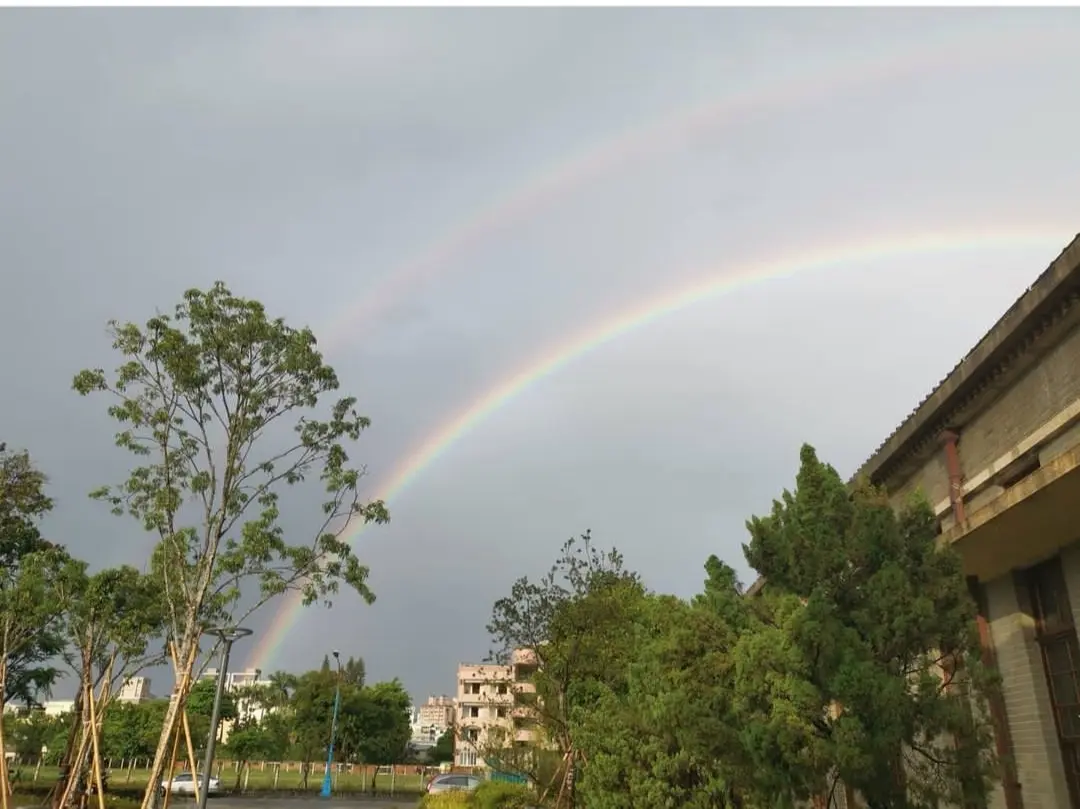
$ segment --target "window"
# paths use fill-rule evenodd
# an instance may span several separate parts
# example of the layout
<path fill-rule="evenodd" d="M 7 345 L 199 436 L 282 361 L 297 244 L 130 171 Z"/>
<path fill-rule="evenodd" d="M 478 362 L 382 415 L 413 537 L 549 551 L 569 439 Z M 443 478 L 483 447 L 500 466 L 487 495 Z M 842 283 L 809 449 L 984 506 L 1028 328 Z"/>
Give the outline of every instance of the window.
<path fill-rule="evenodd" d="M 507 709 L 503 707 L 496 708 L 496 714 L 497 718 L 505 718 L 507 715 Z"/>
<path fill-rule="evenodd" d="M 466 716 L 470 718 L 479 718 L 479 707 L 475 706 L 470 706 L 465 710 L 467 711 Z"/>
<path fill-rule="evenodd" d="M 479 683 L 465 683 L 464 693 L 468 695 L 479 695 L 481 692 L 481 687 Z"/>
<path fill-rule="evenodd" d="M 497 695 L 507 695 L 507 684 L 499 684 L 497 687 Z"/>
<path fill-rule="evenodd" d="M 1080 807 L 1080 650 L 1060 556 L 1026 570 L 1026 595 L 1030 605 L 1030 612 L 1035 621 L 1036 639 L 1041 649 L 1044 669 L 1073 809 Z"/>
<path fill-rule="evenodd" d="M 458 756 L 458 762 L 459 766 L 476 766 L 477 762 L 477 754 L 475 750 L 461 750 Z M 461 779 L 461 786 L 465 786 L 466 782 L 463 776 L 451 776 L 455 779 Z"/>

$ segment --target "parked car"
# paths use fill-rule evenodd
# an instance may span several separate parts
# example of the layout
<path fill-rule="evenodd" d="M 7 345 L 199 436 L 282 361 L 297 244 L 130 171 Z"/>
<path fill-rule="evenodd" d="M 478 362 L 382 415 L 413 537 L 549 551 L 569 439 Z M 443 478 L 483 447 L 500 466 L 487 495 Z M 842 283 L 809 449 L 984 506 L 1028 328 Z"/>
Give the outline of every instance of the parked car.
<path fill-rule="evenodd" d="M 196 791 L 196 781 L 191 772 L 184 772 L 175 775 L 171 781 L 163 780 L 159 788 L 160 794 L 164 795 L 166 791 L 170 791 L 173 795 L 194 795 Z M 222 794 L 221 786 L 218 778 L 212 776 L 209 780 L 208 795 Z M 197 785 L 201 787 L 201 778 Z"/>
<path fill-rule="evenodd" d="M 462 774 L 443 774 L 435 777 L 428 783 L 426 791 L 430 794 L 453 791 L 475 791 L 483 781 L 477 776 Z"/>

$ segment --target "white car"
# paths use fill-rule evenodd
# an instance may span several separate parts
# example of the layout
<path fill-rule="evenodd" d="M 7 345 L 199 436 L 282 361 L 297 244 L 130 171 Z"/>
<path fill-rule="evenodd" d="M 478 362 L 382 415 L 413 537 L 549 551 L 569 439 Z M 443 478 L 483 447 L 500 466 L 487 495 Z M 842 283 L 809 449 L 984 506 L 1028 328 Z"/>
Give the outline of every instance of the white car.
<path fill-rule="evenodd" d="M 482 781 L 479 777 L 473 775 L 459 774 L 441 774 L 430 780 L 426 789 L 427 793 L 432 794 L 453 791 L 464 791 L 471 792 L 478 788 Z"/>
<path fill-rule="evenodd" d="M 163 796 L 167 790 L 174 795 L 195 795 L 197 784 L 191 772 L 184 772 L 175 775 L 171 781 L 163 780 L 159 788 L 160 792 Z M 209 781 L 208 795 L 221 794 L 221 789 L 219 779 L 212 776 Z M 201 787 L 201 777 L 197 785 Z"/>

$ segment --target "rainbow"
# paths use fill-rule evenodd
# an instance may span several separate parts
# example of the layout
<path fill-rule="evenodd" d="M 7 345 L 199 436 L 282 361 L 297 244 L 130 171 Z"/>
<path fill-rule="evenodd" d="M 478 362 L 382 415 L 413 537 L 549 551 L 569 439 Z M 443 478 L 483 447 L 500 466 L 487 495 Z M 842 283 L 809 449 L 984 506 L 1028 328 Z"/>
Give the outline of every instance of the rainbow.
<path fill-rule="evenodd" d="M 638 127 L 603 139 L 573 157 L 540 168 L 473 216 L 452 228 L 422 252 L 379 277 L 320 330 L 320 342 L 327 351 L 356 337 L 358 330 L 372 327 L 381 315 L 481 244 L 503 232 L 512 222 L 519 221 L 595 177 L 651 155 L 684 147 L 687 140 L 778 108 L 815 103 L 842 92 L 866 88 L 907 75 L 922 75 L 934 69 L 957 70 L 964 64 L 1028 55 L 1028 49 L 1046 48 L 1048 31 L 1032 31 L 1019 42 L 1012 37 L 1005 48 L 1002 38 L 1014 30 L 993 23 L 977 30 L 970 27 L 929 35 L 916 50 L 875 49 L 870 59 L 842 59 L 823 70 L 801 69 L 797 75 L 751 84 L 721 99 L 687 108 L 650 126 Z"/>
<path fill-rule="evenodd" d="M 619 338 L 688 307 L 760 283 L 783 280 L 792 276 L 892 258 L 936 255 L 995 249 L 1052 249 L 1063 243 L 1061 232 L 1004 232 L 991 228 L 976 231 L 901 236 L 854 245 L 825 247 L 808 252 L 800 251 L 708 275 L 684 287 L 614 315 L 547 350 L 492 387 L 439 426 L 410 452 L 374 494 L 374 499 L 393 500 L 478 425 L 523 392 L 587 354 Z M 301 614 L 302 604 L 295 594 L 288 595 L 250 656 L 250 666 L 268 669 L 271 659 Z M 360 524 L 345 531 L 349 542 L 355 542 L 366 528 Z"/>

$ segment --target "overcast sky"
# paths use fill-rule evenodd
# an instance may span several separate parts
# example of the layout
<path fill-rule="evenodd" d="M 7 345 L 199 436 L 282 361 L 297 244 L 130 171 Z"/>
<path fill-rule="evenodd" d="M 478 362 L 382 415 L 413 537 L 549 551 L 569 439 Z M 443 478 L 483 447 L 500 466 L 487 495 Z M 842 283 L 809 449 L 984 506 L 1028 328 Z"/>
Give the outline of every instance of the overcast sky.
<path fill-rule="evenodd" d="M 705 278 L 735 278 L 777 259 L 865 252 L 861 259 L 774 279 L 700 301 L 616 338 L 527 388 L 451 444 L 390 502 L 393 524 L 364 534 L 357 546 L 379 600 L 371 608 L 343 595 L 332 611 L 308 611 L 264 666 L 304 670 L 333 648 L 365 658 L 372 678 L 400 676 L 416 698 L 455 689 L 455 664 L 485 656 L 490 608 L 518 575 L 543 573 L 566 538 L 591 528 L 599 545 L 617 545 L 654 588 L 687 596 L 698 590 L 705 558 L 715 552 L 752 579 L 740 552 L 745 520 L 791 483 L 801 441 L 811 442 L 846 475 L 857 467 L 1080 229 L 1077 10 L 787 10 L 402 10 L 0 11 L 0 339 L 4 347 L 0 439 L 30 450 L 50 476 L 57 507 L 47 530 L 97 565 L 144 562 L 153 542 L 134 525 L 85 498 L 91 487 L 122 478 L 130 459 L 114 448 L 103 402 L 71 393 L 71 375 L 82 367 L 114 365 L 103 327 L 108 317 L 141 320 L 172 307 L 184 289 L 221 279 L 296 325 L 310 325 L 372 426 L 353 455 L 369 467 L 371 492 L 462 409 L 572 336 Z M 318 515 L 288 514 L 299 531 Z M 251 624 L 265 631 L 271 610 Z"/>

